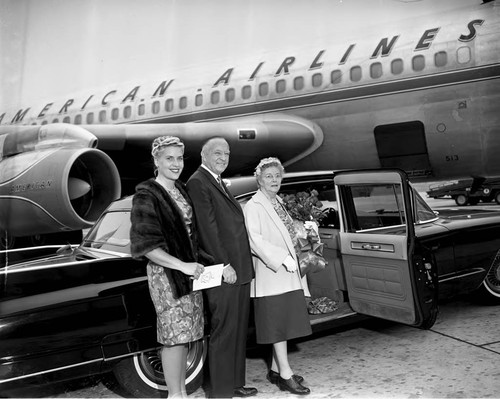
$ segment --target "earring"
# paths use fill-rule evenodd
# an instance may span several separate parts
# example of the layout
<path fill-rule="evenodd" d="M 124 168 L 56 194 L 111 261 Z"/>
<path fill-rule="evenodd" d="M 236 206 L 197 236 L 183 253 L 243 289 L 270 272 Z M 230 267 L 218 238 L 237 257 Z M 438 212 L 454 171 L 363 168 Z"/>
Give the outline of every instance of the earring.
<path fill-rule="evenodd" d="M 156 178 L 158 175 L 158 168 L 155 168 L 154 171 L 154 177 Z"/>

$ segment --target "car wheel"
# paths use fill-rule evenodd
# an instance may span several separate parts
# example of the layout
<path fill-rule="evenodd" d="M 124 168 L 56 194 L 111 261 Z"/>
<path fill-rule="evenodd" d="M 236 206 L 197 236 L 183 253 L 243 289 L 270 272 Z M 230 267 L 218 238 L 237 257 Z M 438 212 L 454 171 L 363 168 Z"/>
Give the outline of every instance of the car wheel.
<path fill-rule="evenodd" d="M 500 261 L 496 261 L 494 265 L 490 270 L 487 275 L 480 289 L 480 294 L 482 299 L 486 302 L 492 304 L 500 304 Z"/>
<path fill-rule="evenodd" d="M 494 198 L 496 203 L 500 205 L 500 192 L 498 192 L 496 193 Z"/>
<path fill-rule="evenodd" d="M 113 372 L 120 386 L 133 396 L 139 398 L 146 397 L 150 398 L 155 397 L 168 397 L 168 388 L 165 382 L 162 367 L 160 353 L 161 349 L 156 349 L 151 351 L 140 353 L 123 360 L 114 367 Z M 202 385 L 203 379 L 203 371 L 207 350 L 207 338 L 190 343 L 188 353 L 186 369 L 186 388 L 188 395 L 194 392 Z"/>
<path fill-rule="evenodd" d="M 458 206 L 463 206 L 467 205 L 468 201 L 468 197 L 466 195 L 460 194 L 455 197 L 455 201 Z"/>

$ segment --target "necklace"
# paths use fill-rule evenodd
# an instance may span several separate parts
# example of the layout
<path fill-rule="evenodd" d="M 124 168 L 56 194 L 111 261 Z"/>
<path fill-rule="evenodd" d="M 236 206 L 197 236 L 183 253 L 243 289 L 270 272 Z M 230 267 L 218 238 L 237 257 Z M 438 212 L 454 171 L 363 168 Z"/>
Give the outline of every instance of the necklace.
<path fill-rule="evenodd" d="M 277 203 L 277 200 L 275 196 L 272 198 L 265 192 L 262 190 L 261 191 L 265 196 L 271 203 L 274 206 L 272 207 L 276 207 Z"/>
<path fill-rule="evenodd" d="M 179 191 L 175 185 L 175 184 L 171 187 L 173 188 L 168 187 L 163 181 L 157 178 L 156 181 L 169 193 L 174 195 L 179 194 Z"/>
<path fill-rule="evenodd" d="M 175 186 L 171 188 L 165 187 L 165 188 L 167 191 L 168 192 L 175 195 L 179 193 L 179 190 Z"/>

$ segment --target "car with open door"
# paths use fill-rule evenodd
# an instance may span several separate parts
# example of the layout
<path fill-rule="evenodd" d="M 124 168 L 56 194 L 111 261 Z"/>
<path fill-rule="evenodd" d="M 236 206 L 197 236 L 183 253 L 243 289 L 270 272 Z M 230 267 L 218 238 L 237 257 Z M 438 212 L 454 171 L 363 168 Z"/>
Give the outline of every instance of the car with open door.
<path fill-rule="evenodd" d="M 328 306 L 311 307 L 310 321 L 315 331 L 346 324 L 372 316 L 429 329 L 437 318 L 438 299 L 468 292 L 476 292 L 491 302 L 500 301 L 500 212 L 445 217 L 435 214 L 410 184 L 404 172 L 396 170 L 371 170 L 342 172 L 322 171 L 285 174 L 281 188 L 283 194 L 317 191 L 325 216 L 320 222 L 319 235 L 324 245 L 323 255 L 328 263 L 322 270 L 307 275 L 311 294 L 310 303 L 327 299 Z M 113 371 L 120 385 L 135 397 L 160 397 L 169 394 L 163 377 L 156 339 L 156 318 L 148 290 L 145 263 L 131 259 L 129 241 L 131 197 L 126 197 L 111 204 L 84 238 L 81 245 L 61 247 L 57 253 L 27 260 L 18 252 L 2 251 L 0 278 L 3 294 L 0 300 L 0 389 L 3 393 L 14 387 L 34 385 Z M 187 366 L 187 388 L 191 393 L 201 386 L 205 361 L 207 337 L 190 345 Z M 257 189 L 255 177 L 239 177 L 228 180 L 229 188 L 243 206 Z"/>

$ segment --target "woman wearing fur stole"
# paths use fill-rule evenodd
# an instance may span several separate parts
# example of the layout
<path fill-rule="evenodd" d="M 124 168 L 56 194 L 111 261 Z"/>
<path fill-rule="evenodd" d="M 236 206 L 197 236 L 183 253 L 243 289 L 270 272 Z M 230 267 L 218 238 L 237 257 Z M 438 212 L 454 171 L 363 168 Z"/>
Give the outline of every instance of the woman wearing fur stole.
<path fill-rule="evenodd" d="M 201 293 L 192 291 L 191 278 L 198 279 L 205 269 L 200 262 L 198 243 L 191 202 L 184 189 L 183 185 L 178 179 L 183 169 L 184 144 L 176 137 L 164 136 L 154 139 L 152 146 L 152 154 L 155 166 L 155 177 L 139 184 L 136 188 L 131 215 L 131 249 L 133 257 L 139 259 L 148 258 L 147 274 L 150 293 L 157 315 L 157 341 L 164 346 L 161 353 L 162 365 L 170 397 L 186 397 L 185 378 L 188 343 L 202 338 L 204 333 L 203 301 Z"/>

